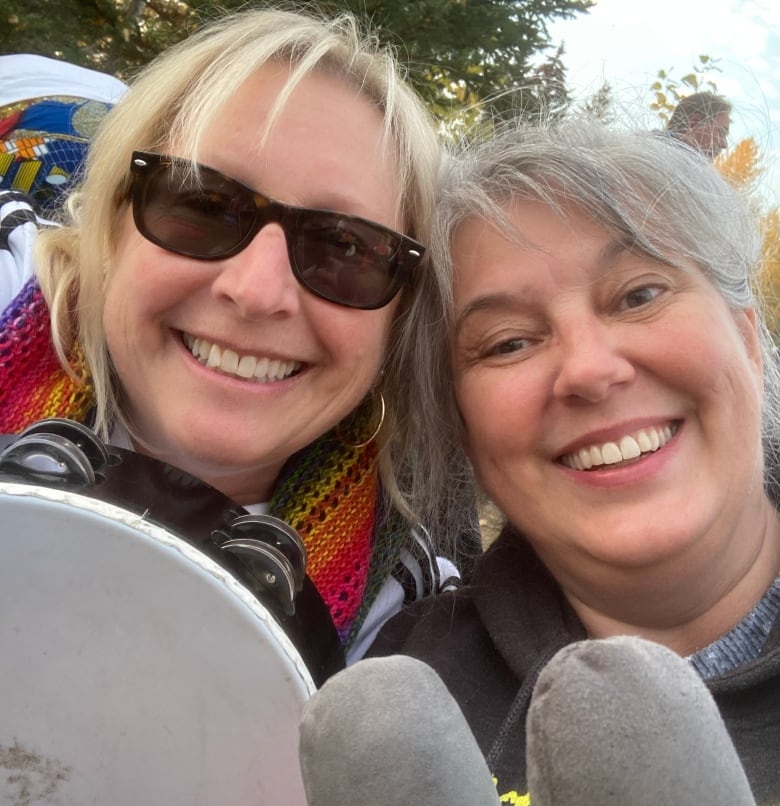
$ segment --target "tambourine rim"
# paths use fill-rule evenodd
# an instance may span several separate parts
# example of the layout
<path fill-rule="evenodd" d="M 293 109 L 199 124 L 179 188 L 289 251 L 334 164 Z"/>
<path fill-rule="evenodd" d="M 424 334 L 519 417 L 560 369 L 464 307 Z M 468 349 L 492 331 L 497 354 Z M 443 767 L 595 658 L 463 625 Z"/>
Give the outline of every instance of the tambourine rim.
<path fill-rule="evenodd" d="M 277 620 L 254 594 L 227 569 L 198 548 L 164 527 L 120 506 L 74 491 L 28 483 L 9 482 L 0 480 L 0 495 L 10 495 L 18 498 L 41 499 L 107 518 L 136 531 L 164 546 L 175 550 L 188 561 L 194 563 L 218 582 L 239 602 L 272 633 L 280 649 L 296 670 L 308 696 L 314 695 L 316 688 L 313 678 L 296 647 Z"/>

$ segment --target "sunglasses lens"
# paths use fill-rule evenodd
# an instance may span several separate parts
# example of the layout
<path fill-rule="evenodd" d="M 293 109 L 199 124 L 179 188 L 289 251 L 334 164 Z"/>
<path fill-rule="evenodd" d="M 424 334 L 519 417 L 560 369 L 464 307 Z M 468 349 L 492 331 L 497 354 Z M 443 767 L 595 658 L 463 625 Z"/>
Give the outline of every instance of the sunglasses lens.
<path fill-rule="evenodd" d="M 401 285 L 397 270 L 398 238 L 393 233 L 384 231 L 365 222 L 336 214 L 313 212 L 301 217 L 295 234 L 294 257 L 300 280 L 316 294 L 328 300 L 351 307 L 374 308 L 387 304 L 397 292 Z"/>
<path fill-rule="evenodd" d="M 207 259 L 227 255 L 239 245 L 254 222 L 255 210 L 253 202 L 238 184 L 208 169 L 202 169 L 196 177 L 186 165 L 169 164 L 160 166 L 147 180 L 140 206 L 140 228 L 144 235 L 159 245 L 178 254 Z"/>
<path fill-rule="evenodd" d="M 313 293 L 334 303 L 361 309 L 374 309 L 386 306 L 399 291 L 410 271 L 422 256 L 423 249 L 397 233 L 366 220 L 334 212 L 294 207 L 277 202 L 206 166 L 198 166 L 186 160 L 136 152 L 134 156 L 133 213 L 137 228 L 144 237 L 166 250 L 195 259 L 210 260 L 230 257 L 239 253 L 267 223 L 276 223 L 284 229 L 291 266 L 298 281 Z"/>

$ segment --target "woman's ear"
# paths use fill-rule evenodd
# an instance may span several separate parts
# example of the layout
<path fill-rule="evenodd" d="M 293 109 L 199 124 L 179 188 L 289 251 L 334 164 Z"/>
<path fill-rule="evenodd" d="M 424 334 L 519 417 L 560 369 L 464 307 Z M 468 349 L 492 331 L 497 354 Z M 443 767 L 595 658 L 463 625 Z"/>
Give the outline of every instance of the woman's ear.
<path fill-rule="evenodd" d="M 755 366 L 760 376 L 763 374 L 763 360 L 757 322 L 756 311 L 751 307 L 738 310 L 734 312 L 735 323 L 741 336 L 747 352 L 748 357 Z"/>

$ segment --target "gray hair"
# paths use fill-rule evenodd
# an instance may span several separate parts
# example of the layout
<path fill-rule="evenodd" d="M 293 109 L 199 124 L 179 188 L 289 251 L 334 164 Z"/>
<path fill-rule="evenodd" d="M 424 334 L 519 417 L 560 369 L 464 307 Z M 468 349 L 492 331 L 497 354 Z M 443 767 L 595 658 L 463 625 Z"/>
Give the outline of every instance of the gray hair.
<path fill-rule="evenodd" d="M 658 133 L 617 131 L 590 121 L 577 120 L 556 126 L 508 127 L 486 142 L 464 147 L 447 161 L 441 181 L 431 245 L 432 270 L 425 275 L 425 284 L 410 310 L 404 347 L 410 409 L 416 413 L 411 429 L 397 436 L 415 456 L 415 467 L 405 491 L 416 510 L 429 517 L 452 497 L 451 471 L 461 484 L 469 475 L 461 442 L 462 423 L 455 398 L 451 356 L 453 265 L 449 248 L 460 223 L 475 216 L 486 219 L 514 238 L 520 237 L 505 214 L 507 202 L 517 199 L 541 201 L 564 217 L 572 205 L 583 209 L 619 240 L 673 267 L 693 262 L 715 286 L 731 309 L 755 308 L 764 368 L 763 436 L 767 479 L 776 477 L 780 461 L 776 447 L 780 442 L 780 378 L 776 349 L 763 317 L 754 280 L 760 265 L 762 240 L 756 217 L 750 206 L 701 155 Z M 453 523 L 446 539 L 458 542 L 457 523 Z"/>

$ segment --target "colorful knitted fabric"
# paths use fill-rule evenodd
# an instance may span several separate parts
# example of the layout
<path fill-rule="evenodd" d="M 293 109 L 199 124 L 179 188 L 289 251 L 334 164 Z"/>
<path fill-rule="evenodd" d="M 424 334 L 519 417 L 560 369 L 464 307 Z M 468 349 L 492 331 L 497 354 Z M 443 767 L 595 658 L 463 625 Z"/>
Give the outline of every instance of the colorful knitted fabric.
<path fill-rule="evenodd" d="M 0 318 L 0 433 L 17 433 L 35 421 L 49 417 L 66 417 L 82 421 L 93 406 L 92 390 L 86 380 L 80 382 L 72 378 L 62 369 L 51 341 L 48 307 L 35 280 L 31 278 Z M 81 378 L 86 378 L 81 355 L 77 350 L 73 367 Z"/>
<path fill-rule="evenodd" d="M 294 527 L 302 535 L 309 557 L 307 571 L 324 600 L 345 647 L 349 648 L 372 602 L 397 560 L 399 549 L 404 540 L 404 524 L 396 512 L 387 517 L 377 507 L 379 487 L 376 469 L 376 447 L 374 443 L 362 448 L 349 447 L 339 435 L 331 431 L 293 457 L 283 471 L 271 501 L 270 512 Z M 363 433 L 372 429 L 369 423 Z"/>
<path fill-rule="evenodd" d="M 395 565 L 406 534 L 404 522 L 395 512 L 386 518 L 377 505 L 380 497 L 376 466 L 376 447 L 373 443 L 363 448 L 348 447 L 334 430 L 288 460 L 271 501 L 270 511 L 290 524 L 300 533 L 308 554 L 307 572 L 329 609 L 344 646 L 348 651 L 377 593 Z M 49 313 L 37 284 L 31 279 L 0 320 L 0 433 L 15 433 L 43 417 L 59 416 L 84 421 L 93 405 L 90 385 L 79 385 L 62 370 L 51 343 Z M 359 419 L 346 438 L 358 437 L 364 426 Z"/>

